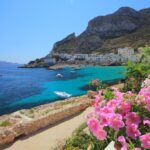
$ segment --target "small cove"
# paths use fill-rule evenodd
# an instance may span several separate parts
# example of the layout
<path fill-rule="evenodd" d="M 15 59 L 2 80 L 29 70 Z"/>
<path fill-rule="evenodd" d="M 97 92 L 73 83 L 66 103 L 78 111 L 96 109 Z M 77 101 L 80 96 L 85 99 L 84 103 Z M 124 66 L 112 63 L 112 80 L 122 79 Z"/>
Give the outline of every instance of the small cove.
<path fill-rule="evenodd" d="M 55 101 L 62 99 L 53 92 L 55 91 L 59 91 L 66 92 L 72 95 L 73 96 L 77 96 L 86 94 L 87 91 L 82 88 L 87 85 L 90 81 L 97 78 L 105 82 L 106 81 L 111 81 L 119 79 L 123 79 L 125 76 L 122 74 L 125 69 L 124 67 L 120 66 L 110 66 L 102 67 L 96 66 L 94 67 L 90 66 L 88 67 L 84 67 L 77 70 L 74 70 L 70 68 L 66 67 L 64 69 L 54 70 L 48 70 L 40 68 L 34 69 L 14 68 L 16 67 L 6 68 L 0 68 L 0 74 L 4 74 L 3 75 L 0 79 L 0 115 L 8 113 L 19 110 L 20 109 L 29 108 L 43 104 Z M 64 78 L 58 78 L 55 76 L 59 73 L 62 74 Z"/>

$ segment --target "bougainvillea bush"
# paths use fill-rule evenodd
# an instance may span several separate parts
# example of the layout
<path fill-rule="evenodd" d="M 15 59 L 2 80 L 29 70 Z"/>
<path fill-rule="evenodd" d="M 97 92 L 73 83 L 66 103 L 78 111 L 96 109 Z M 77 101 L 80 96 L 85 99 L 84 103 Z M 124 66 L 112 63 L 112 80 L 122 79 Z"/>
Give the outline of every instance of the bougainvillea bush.
<path fill-rule="evenodd" d="M 94 110 L 90 113 L 87 116 L 87 123 L 88 127 L 93 135 L 99 140 L 102 141 L 106 141 L 110 140 L 115 141 L 115 143 L 119 146 L 121 150 L 137 150 L 150 149 L 150 74 L 149 76 L 142 84 L 141 90 L 140 90 L 138 94 L 135 94 L 130 91 L 124 93 L 115 88 L 113 90 L 114 97 L 113 98 L 109 100 L 104 98 L 101 91 L 99 93 L 93 103 Z"/>

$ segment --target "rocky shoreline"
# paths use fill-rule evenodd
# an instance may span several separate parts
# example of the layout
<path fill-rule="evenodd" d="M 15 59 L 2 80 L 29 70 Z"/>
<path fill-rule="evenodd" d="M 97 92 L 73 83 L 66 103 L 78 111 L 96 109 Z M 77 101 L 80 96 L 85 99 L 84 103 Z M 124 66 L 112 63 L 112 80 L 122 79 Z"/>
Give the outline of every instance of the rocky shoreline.
<path fill-rule="evenodd" d="M 81 67 L 81 65 L 80 65 L 76 64 L 71 64 L 63 63 L 65 64 L 59 63 L 58 64 L 51 66 L 46 69 L 51 70 L 55 70 L 62 69 L 66 67 L 73 68 L 73 69 L 77 69 Z M 86 65 L 82 65 L 82 66 L 84 66 Z"/>
<path fill-rule="evenodd" d="M 16 112 L 6 115 L 0 116 L 0 147 L 10 143 L 14 141 L 16 138 L 24 135 L 28 135 L 48 126 L 53 125 L 65 119 L 81 112 L 87 108 L 89 105 L 90 107 L 91 101 L 92 99 L 85 95 L 84 96 L 74 97 L 67 99 L 63 101 L 59 101 L 35 107 L 31 109 L 28 109 L 20 110 Z"/>
<path fill-rule="evenodd" d="M 137 62 L 139 61 L 138 56 L 138 52 L 132 48 L 128 47 L 124 47 L 126 48 L 121 48 L 117 49 L 117 53 L 112 53 L 100 54 L 94 53 L 96 54 L 87 54 L 79 53 L 75 54 L 63 53 L 56 53 L 52 52 L 48 55 L 46 57 L 39 59 L 34 60 L 36 61 L 31 61 L 27 64 L 23 66 L 20 67 L 25 68 L 43 68 L 41 67 L 47 68 L 51 70 L 56 69 L 60 69 L 64 67 L 64 66 L 68 66 L 73 68 L 77 68 L 81 66 L 93 66 L 97 65 L 102 66 L 108 66 L 123 65 L 127 63 L 128 61 L 129 60 L 133 62 Z"/>

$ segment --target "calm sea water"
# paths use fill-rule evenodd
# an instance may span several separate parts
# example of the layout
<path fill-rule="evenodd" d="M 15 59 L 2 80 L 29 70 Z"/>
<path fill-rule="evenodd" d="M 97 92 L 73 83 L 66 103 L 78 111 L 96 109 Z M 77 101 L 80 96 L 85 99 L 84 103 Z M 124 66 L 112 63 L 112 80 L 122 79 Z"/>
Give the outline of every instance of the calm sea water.
<path fill-rule="evenodd" d="M 11 67 L 4 68 L 0 68 L 0 81 L 0 115 L 7 113 L 8 113 L 21 109 L 25 108 L 29 108 L 42 104 L 51 102 L 59 99 L 61 98 L 56 95 L 55 95 L 54 91 L 61 91 L 66 92 L 73 95 L 74 96 L 82 95 L 86 93 L 87 91 L 82 88 L 86 85 L 93 79 L 99 78 L 103 81 L 118 79 L 124 78 L 124 75 L 120 73 L 124 71 L 124 67 L 118 66 L 111 66 L 109 67 L 90 67 L 82 68 L 78 70 L 73 70 L 73 72 L 71 68 L 66 68 L 54 71 L 53 70 L 39 69 L 27 69 Z M 65 76 L 61 79 L 59 79 L 55 76 L 59 73 Z"/>

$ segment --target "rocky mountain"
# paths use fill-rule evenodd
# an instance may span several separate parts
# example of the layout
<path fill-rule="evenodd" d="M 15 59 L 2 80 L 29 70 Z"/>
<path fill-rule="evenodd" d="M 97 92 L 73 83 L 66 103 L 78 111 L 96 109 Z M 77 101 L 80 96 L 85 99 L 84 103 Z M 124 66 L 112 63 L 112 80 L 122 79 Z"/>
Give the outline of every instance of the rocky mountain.
<path fill-rule="evenodd" d="M 93 62 L 98 61 L 102 64 L 118 64 L 123 63 L 119 60 L 124 60 L 124 52 L 126 56 L 125 60 L 127 61 L 129 59 L 133 60 L 137 60 L 134 56 L 134 50 L 142 46 L 150 45 L 150 8 L 144 9 L 137 11 L 131 8 L 127 7 L 122 7 L 112 14 L 104 16 L 100 16 L 96 17 L 88 22 L 88 25 L 84 32 L 83 32 L 77 37 L 74 32 L 63 39 L 55 43 L 51 51 L 47 56 L 40 59 L 36 59 L 35 61 L 28 62 L 30 63 L 24 67 L 46 67 L 64 61 L 75 63 L 78 63 L 74 60 L 79 59 L 85 61 L 89 63 Z M 120 48 L 125 48 L 125 52 L 122 50 L 117 50 Z M 130 49 L 132 49 L 132 54 L 131 56 Z M 129 50 L 125 47 L 130 47 Z M 66 55 L 60 55 L 64 53 Z M 122 52 L 120 56 L 120 51 Z M 79 63 L 80 64 L 81 60 Z"/>
<path fill-rule="evenodd" d="M 150 44 L 150 8 L 145 9 L 138 11 L 128 7 L 123 7 L 118 10 L 112 14 L 111 14 L 104 16 L 99 16 L 89 21 L 88 25 L 85 31 L 78 36 L 76 38 L 75 33 L 70 34 L 67 37 L 60 41 L 55 43 L 53 48 L 52 51 L 56 53 L 56 52 L 61 53 L 63 52 L 68 53 L 91 53 L 99 51 L 97 52 L 104 53 L 108 51 L 106 50 L 112 49 L 110 45 L 109 48 L 107 42 L 111 40 L 118 40 L 118 38 L 123 38 L 124 36 L 126 40 L 129 37 L 136 36 L 136 44 L 132 45 L 136 48 L 141 45 Z M 142 31 L 147 34 L 145 36 L 142 43 L 141 41 L 139 45 L 137 41 L 141 40 L 141 37 L 135 35 L 139 32 L 141 33 Z M 119 47 L 112 45 L 113 48 L 120 48 L 120 44 Z M 130 46 L 130 43 L 129 45 L 127 44 L 126 46 Z M 144 35 L 139 34 L 142 36 Z M 121 39 L 120 42 L 122 43 Z"/>

